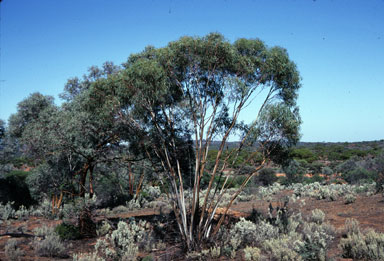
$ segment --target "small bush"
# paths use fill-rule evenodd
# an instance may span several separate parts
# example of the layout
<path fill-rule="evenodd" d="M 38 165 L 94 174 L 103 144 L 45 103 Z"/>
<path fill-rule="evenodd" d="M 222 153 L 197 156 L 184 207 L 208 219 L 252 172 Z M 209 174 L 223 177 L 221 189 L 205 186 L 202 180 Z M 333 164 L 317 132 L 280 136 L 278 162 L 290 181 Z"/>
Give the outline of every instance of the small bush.
<path fill-rule="evenodd" d="M 323 223 L 325 224 L 311 223 L 305 223 L 303 230 L 303 240 L 304 244 L 301 245 L 299 253 L 300 253 L 304 260 L 321 261 L 325 261 L 327 256 L 327 250 L 330 244 L 334 238 L 335 231 L 333 227 L 329 224 Z"/>
<path fill-rule="evenodd" d="M 243 250 L 244 252 L 244 257 L 246 261 L 259 261 L 260 259 L 260 249 L 259 249 L 255 247 L 247 247 Z"/>
<path fill-rule="evenodd" d="M 274 169 L 270 168 L 265 168 L 261 170 L 260 171 L 258 176 L 258 180 L 265 186 L 267 186 L 271 185 L 278 180 L 278 177 L 276 177 L 276 172 Z"/>
<path fill-rule="evenodd" d="M 28 174 L 28 172 L 18 170 L 14 170 L 9 173 L 5 175 L 5 177 L 0 179 L 0 203 L 5 203 L 10 201 L 14 202 L 14 205 L 16 209 L 23 205 L 28 207 L 36 203 L 32 198 L 28 186 L 25 181 Z"/>
<path fill-rule="evenodd" d="M 80 238 L 81 237 L 79 229 L 75 226 L 71 224 L 65 223 L 61 223 L 55 228 L 55 232 L 59 235 L 60 239 L 65 240 L 75 240 Z"/>
<path fill-rule="evenodd" d="M 45 226 L 38 227 L 33 230 L 35 236 L 38 237 L 44 237 L 50 234 L 54 233 L 54 227 L 47 226 L 43 225 Z"/>
<path fill-rule="evenodd" d="M 210 256 L 215 259 L 215 258 L 219 258 L 221 254 L 221 248 L 219 247 L 212 247 L 211 249 L 210 247 L 209 253 L 210 251 Z"/>
<path fill-rule="evenodd" d="M 325 216 L 324 212 L 323 211 L 319 209 L 316 209 L 312 211 L 312 215 L 311 216 L 310 221 L 318 224 L 322 224 L 324 222 Z"/>
<path fill-rule="evenodd" d="M 30 212 L 25 206 L 21 205 L 17 211 L 15 212 L 15 216 L 20 220 L 24 220 L 28 219 Z"/>
<path fill-rule="evenodd" d="M 22 260 L 22 256 L 24 255 L 24 252 L 18 248 L 17 244 L 17 240 L 13 239 L 11 239 L 7 241 L 7 242 L 4 249 L 7 260 L 12 261 L 18 261 Z"/>
<path fill-rule="evenodd" d="M 98 256 L 96 252 L 91 252 L 93 253 L 82 253 L 74 254 L 73 257 L 73 261 L 104 261 L 106 260 Z"/>
<path fill-rule="evenodd" d="M 356 259 L 367 260 L 384 260 L 384 234 L 380 233 L 376 233 L 374 230 L 369 230 L 366 234 L 358 233 L 348 234 L 347 238 L 341 239 L 339 246 L 343 252 L 343 257 Z"/>
<path fill-rule="evenodd" d="M 263 248 L 267 253 L 270 258 L 269 260 L 284 261 L 302 261 L 302 258 L 298 252 L 300 247 L 303 243 L 299 234 L 295 233 L 290 233 L 290 235 L 284 235 L 276 239 L 271 239 L 264 242 Z"/>
<path fill-rule="evenodd" d="M 114 208 L 110 211 L 114 214 L 117 214 L 129 212 L 131 210 L 128 207 L 124 206 L 118 206 Z"/>
<path fill-rule="evenodd" d="M 355 195 L 350 193 L 350 194 L 345 195 L 345 204 L 350 204 L 355 202 L 356 201 L 356 197 Z"/>
<path fill-rule="evenodd" d="M 150 230 L 148 230 L 150 224 L 145 221 L 141 221 L 137 223 L 133 221 L 128 224 L 128 223 L 120 221 L 116 230 L 109 234 L 102 240 L 98 240 L 95 246 L 96 251 L 98 255 L 104 257 L 108 259 L 117 260 L 135 260 L 139 250 L 139 247 L 143 247 L 147 245 L 150 245 L 151 241 L 152 234 Z"/>
<path fill-rule="evenodd" d="M 3 205 L 4 204 L 0 203 L 0 216 L 1 220 L 9 220 L 7 219 L 11 218 L 15 217 L 15 213 L 16 213 L 14 209 L 13 208 L 13 202 L 7 202 L 7 204 Z"/>
<path fill-rule="evenodd" d="M 44 240 L 35 239 L 35 240 L 34 244 L 36 253 L 38 256 L 51 257 L 58 257 L 63 258 L 68 257 L 66 248 L 65 246 L 58 235 L 54 233 L 51 233 L 46 236 Z"/>
<path fill-rule="evenodd" d="M 359 234 L 360 232 L 359 222 L 357 220 L 352 218 L 353 219 L 347 219 L 345 222 L 345 231 L 346 235 L 353 234 Z"/>
<path fill-rule="evenodd" d="M 111 229 L 111 225 L 106 221 L 102 221 L 101 225 L 97 228 L 96 232 L 97 236 L 103 236 L 107 234 L 108 234 Z"/>
<path fill-rule="evenodd" d="M 44 198 L 40 204 L 32 213 L 33 216 L 42 216 L 49 219 L 53 219 L 54 217 L 52 211 L 52 203 L 46 198 Z"/>

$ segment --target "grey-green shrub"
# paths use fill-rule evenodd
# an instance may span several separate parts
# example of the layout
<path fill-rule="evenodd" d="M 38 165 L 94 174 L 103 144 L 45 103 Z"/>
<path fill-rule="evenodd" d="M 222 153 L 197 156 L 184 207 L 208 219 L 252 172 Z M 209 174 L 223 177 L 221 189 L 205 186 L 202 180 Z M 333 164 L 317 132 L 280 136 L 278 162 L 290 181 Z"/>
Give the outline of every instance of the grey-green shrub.
<path fill-rule="evenodd" d="M 74 254 L 72 258 L 73 261 L 105 261 L 105 259 L 101 257 L 100 258 L 96 252 L 91 252 L 93 253 L 82 253 Z"/>
<path fill-rule="evenodd" d="M 345 221 L 345 225 L 344 227 L 346 235 L 351 234 L 358 234 L 360 233 L 360 229 L 359 222 L 355 219 L 351 218 L 350 220 L 349 218 Z"/>
<path fill-rule="evenodd" d="M 25 220 L 29 217 L 30 213 L 30 212 L 25 206 L 21 205 L 17 211 L 15 212 L 15 216 L 20 220 Z"/>
<path fill-rule="evenodd" d="M 323 261 L 325 261 L 327 257 L 327 250 L 331 243 L 334 238 L 335 230 L 331 224 L 325 223 L 320 224 L 312 222 L 310 223 L 304 223 L 303 228 L 303 242 L 305 243 L 300 246 L 300 253 L 304 260 Z"/>
<path fill-rule="evenodd" d="M 350 194 L 345 195 L 345 204 L 350 204 L 355 202 L 356 200 L 356 196 L 354 194 L 350 193 Z"/>
<path fill-rule="evenodd" d="M 104 220 L 105 221 L 102 221 L 101 225 L 97 228 L 96 233 L 99 236 L 103 236 L 107 234 L 108 234 L 112 227 L 111 226 L 108 222 Z"/>
<path fill-rule="evenodd" d="M 22 260 L 22 255 L 23 257 L 24 253 L 21 249 L 18 248 L 18 244 L 16 239 L 12 239 L 8 240 L 4 248 L 5 255 L 8 261 L 18 261 Z"/>
<path fill-rule="evenodd" d="M 53 226 L 49 226 L 43 225 L 45 226 L 38 227 L 33 230 L 35 236 L 38 237 L 44 237 L 50 234 L 54 233 L 55 228 Z"/>
<path fill-rule="evenodd" d="M 353 220 L 347 220 L 345 225 L 347 234 L 347 238 L 341 238 L 339 246 L 342 251 L 343 257 L 348 258 L 358 259 L 365 260 L 384 260 L 384 233 L 378 233 L 371 229 L 363 233 L 358 226 L 358 221 L 351 219 Z"/>
<path fill-rule="evenodd" d="M 98 240 L 95 246 L 96 252 L 108 259 L 117 260 L 135 260 L 139 250 L 139 248 L 151 243 L 151 239 L 152 235 L 150 229 L 150 224 L 145 221 L 139 221 L 137 224 L 135 221 L 131 221 L 129 224 L 125 222 L 120 221 L 116 230 L 109 234 L 102 240 Z"/>
<path fill-rule="evenodd" d="M 0 203 L 0 216 L 2 220 L 9 220 L 7 219 L 11 218 L 15 217 L 15 210 L 13 208 L 13 202 L 7 202 L 7 204 L 3 205 L 4 204 Z"/>
<path fill-rule="evenodd" d="M 302 240 L 301 235 L 295 233 L 291 233 L 288 235 L 284 235 L 276 239 L 272 239 L 268 240 L 263 243 L 263 249 L 268 254 L 269 260 L 284 261 L 299 261 L 303 260 L 299 253 L 300 248 L 303 244 Z"/>
<path fill-rule="evenodd" d="M 52 205 L 50 201 L 46 198 L 44 198 L 36 209 L 33 210 L 32 215 L 35 216 L 43 216 L 43 217 L 51 219 L 55 217 L 53 216 L 52 211 Z"/>
<path fill-rule="evenodd" d="M 61 257 L 63 258 L 68 256 L 66 247 L 57 234 L 53 233 L 46 235 L 46 236 L 43 240 L 37 239 L 35 239 L 34 244 L 35 249 L 36 253 L 38 256 L 51 257 Z"/>
<path fill-rule="evenodd" d="M 248 247 L 247 245 L 247 247 L 243 249 L 244 253 L 244 257 L 246 261 L 259 261 L 260 259 L 260 252 L 261 252 L 259 248 L 255 247 Z"/>
<path fill-rule="evenodd" d="M 322 224 L 323 223 L 325 218 L 325 214 L 322 210 L 318 209 L 314 209 L 316 210 L 313 210 L 311 214 L 310 221 L 318 224 Z"/>
<path fill-rule="evenodd" d="M 228 234 L 224 236 L 227 244 L 230 245 L 233 250 L 237 250 L 239 247 L 247 245 L 252 246 L 259 244 L 265 240 L 278 237 L 279 233 L 279 228 L 274 226 L 267 222 L 261 220 L 256 224 L 243 218 L 239 218 L 241 219 L 226 233 Z"/>

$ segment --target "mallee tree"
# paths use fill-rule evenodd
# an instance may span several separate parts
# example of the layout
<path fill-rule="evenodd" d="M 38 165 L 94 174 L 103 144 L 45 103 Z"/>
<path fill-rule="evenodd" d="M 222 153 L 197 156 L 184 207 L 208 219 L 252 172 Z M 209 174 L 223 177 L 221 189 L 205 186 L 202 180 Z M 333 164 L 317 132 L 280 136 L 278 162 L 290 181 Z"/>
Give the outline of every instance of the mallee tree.
<path fill-rule="evenodd" d="M 141 129 L 142 147 L 154 163 L 154 171 L 167 176 L 172 200 L 180 232 L 188 249 L 198 249 L 204 241 L 217 233 L 224 219 L 224 214 L 215 227 L 212 220 L 228 187 L 229 174 L 224 174 L 223 170 L 232 166 L 238 153 L 249 145 L 256 143 L 263 156 L 253 172 L 248 174 L 243 183 L 225 208 L 225 214 L 235 199 L 250 179 L 270 160 L 280 160 L 285 151 L 299 140 L 300 119 L 296 105 L 297 93 L 300 87 L 300 77 L 295 64 L 289 58 L 285 49 L 278 47 L 269 48 L 259 39 L 239 39 L 233 43 L 227 42 L 221 34 L 213 33 L 203 37 L 184 37 L 161 48 L 147 47 L 143 52 L 131 56 L 124 65 L 125 69 L 121 73 L 121 88 L 119 94 L 122 100 L 126 122 Z M 191 139 L 194 146 L 192 199 L 188 201 L 185 196 L 183 172 L 178 145 L 179 139 Z M 209 148 L 213 140 L 221 142 L 212 169 L 208 171 L 206 167 Z M 241 137 L 240 147 L 223 156 L 226 144 L 231 136 Z M 253 122 L 247 125 L 238 121 L 240 116 L 246 107 L 252 107 Z M 205 195 L 200 199 L 201 181 L 204 175 L 209 175 L 209 183 Z M 214 182 L 217 176 L 225 180 L 221 186 Z M 250 161 L 253 157 L 251 152 L 246 162 Z M 255 108 L 256 103 L 261 105 Z"/>

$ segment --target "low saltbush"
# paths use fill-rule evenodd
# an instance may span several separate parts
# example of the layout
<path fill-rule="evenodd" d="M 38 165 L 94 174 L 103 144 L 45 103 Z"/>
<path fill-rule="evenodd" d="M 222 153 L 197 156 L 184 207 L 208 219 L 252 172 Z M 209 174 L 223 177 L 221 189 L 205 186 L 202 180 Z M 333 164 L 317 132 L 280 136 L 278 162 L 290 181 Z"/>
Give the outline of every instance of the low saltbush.
<path fill-rule="evenodd" d="M 350 204 L 355 202 L 356 200 L 356 196 L 354 194 L 350 193 L 350 194 L 345 195 L 344 200 L 345 198 L 345 204 Z"/>
<path fill-rule="evenodd" d="M 7 220 L 11 218 L 14 218 L 15 216 L 16 211 L 13 208 L 13 202 L 7 202 L 7 204 L 3 205 L 4 204 L 0 203 L 0 216 L 1 220 Z"/>
<path fill-rule="evenodd" d="M 244 257 L 246 261 L 259 261 L 260 259 L 260 249 L 259 249 L 256 247 L 247 247 L 243 249 L 244 253 Z"/>
<path fill-rule="evenodd" d="M 356 220 L 347 220 L 345 225 L 347 234 L 346 238 L 342 238 L 339 245 L 345 258 L 351 258 L 361 260 L 384 260 L 384 233 L 378 233 L 371 229 L 365 232 L 361 232 L 361 231 Z"/>
<path fill-rule="evenodd" d="M 134 220 L 129 223 L 121 221 L 118 224 L 117 229 L 106 235 L 104 239 L 99 239 L 95 246 L 95 252 L 91 253 L 74 255 L 74 260 L 91 260 L 98 261 L 106 259 L 107 260 L 136 260 L 140 248 L 144 248 L 144 246 L 151 245 L 152 241 L 152 231 L 148 222 L 144 221 L 139 221 L 137 224 Z"/>
<path fill-rule="evenodd" d="M 5 255 L 8 261 L 18 261 L 22 260 L 22 255 L 23 257 L 24 253 L 19 247 L 18 249 L 18 244 L 16 239 L 12 239 L 8 240 L 4 248 Z"/>
<path fill-rule="evenodd" d="M 49 257 L 56 257 L 63 258 L 68 257 L 66 247 L 60 238 L 56 233 L 51 233 L 47 235 L 46 235 L 44 239 L 40 240 L 39 238 L 35 239 L 34 244 L 35 249 L 36 253 L 38 256 Z"/>
<path fill-rule="evenodd" d="M 321 224 L 323 223 L 325 218 L 325 214 L 322 210 L 318 209 L 316 209 L 312 211 L 312 214 L 310 218 L 310 222 L 315 222 L 313 223 Z"/>

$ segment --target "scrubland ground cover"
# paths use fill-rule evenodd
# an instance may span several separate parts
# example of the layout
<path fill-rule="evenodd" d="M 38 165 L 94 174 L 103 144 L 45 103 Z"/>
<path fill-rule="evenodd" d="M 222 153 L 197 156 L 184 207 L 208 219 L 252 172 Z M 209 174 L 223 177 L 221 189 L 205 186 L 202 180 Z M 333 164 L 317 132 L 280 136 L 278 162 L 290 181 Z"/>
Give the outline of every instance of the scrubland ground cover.
<path fill-rule="evenodd" d="M 37 256 L 43 260 L 59 259 L 68 260 L 199 260 L 230 260 L 234 259 L 245 260 L 340 260 L 344 258 L 351 258 L 355 260 L 382 260 L 384 243 L 384 202 L 382 194 L 375 194 L 375 184 L 350 185 L 346 184 L 338 184 L 322 185 L 318 183 L 282 185 L 277 183 L 267 187 L 247 188 L 229 213 L 224 226 L 220 230 L 217 238 L 205 244 L 200 251 L 185 252 L 175 223 L 172 224 L 171 211 L 167 201 L 157 187 L 147 187 L 144 191 L 154 191 L 153 196 L 148 202 L 161 202 L 162 210 L 149 204 L 134 208 L 123 205 L 110 209 L 98 209 L 94 208 L 98 198 L 85 198 L 82 204 L 92 212 L 91 220 L 94 225 L 94 234 L 81 234 L 77 223 L 75 206 L 63 205 L 53 216 L 51 204 L 43 203 L 39 206 L 14 210 L 10 204 L 0 206 L 1 215 L 0 244 L 4 251 L 0 252 L 0 258 L 7 260 L 34 260 Z M 355 200 L 347 203 L 344 196 L 354 194 Z"/>

